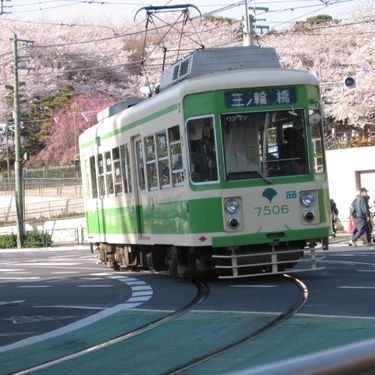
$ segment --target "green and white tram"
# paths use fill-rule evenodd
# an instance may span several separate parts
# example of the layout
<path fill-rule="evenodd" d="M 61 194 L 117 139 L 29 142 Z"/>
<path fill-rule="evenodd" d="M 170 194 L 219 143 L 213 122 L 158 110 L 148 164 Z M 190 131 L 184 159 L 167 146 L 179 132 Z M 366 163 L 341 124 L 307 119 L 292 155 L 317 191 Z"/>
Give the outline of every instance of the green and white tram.
<path fill-rule="evenodd" d="M 300 261 L 307 262 L 299 271 L 317 269 L 315 247 L 317 243 L 327 244 L 330 225 L 329 194 L 328 190 L 319 84 L 317 78 L 306 72 L 281 69 L 274 50 L 254 47 L 240 47 L 197 51 L 164 72 L 158 93 L 145 100 L 134 100 L 117 104 L 98 115 L 98 124 L 85 131 L 79 140 L 88 239 L 93 249 L 99 250 L 102 262 L 116 269 L 121 267 L 166 270 L 171 274 L 191 278 L 209 275 L 232 278 L 289 271 Z"/>

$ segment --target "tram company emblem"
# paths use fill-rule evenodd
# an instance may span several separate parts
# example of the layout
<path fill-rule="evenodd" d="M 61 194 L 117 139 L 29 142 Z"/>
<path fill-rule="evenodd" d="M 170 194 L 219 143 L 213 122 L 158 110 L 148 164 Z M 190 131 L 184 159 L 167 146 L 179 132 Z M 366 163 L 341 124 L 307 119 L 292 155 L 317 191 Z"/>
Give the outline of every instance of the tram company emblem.
<path fill-rule="evenodd" d="M 277 194 L 276 190 L 272 188 L 268 188 L 264 190 L 262 194 L 262 197 L 264 197 L 268 199 L 270 203 L 271 203 L 273 199 Z"/>

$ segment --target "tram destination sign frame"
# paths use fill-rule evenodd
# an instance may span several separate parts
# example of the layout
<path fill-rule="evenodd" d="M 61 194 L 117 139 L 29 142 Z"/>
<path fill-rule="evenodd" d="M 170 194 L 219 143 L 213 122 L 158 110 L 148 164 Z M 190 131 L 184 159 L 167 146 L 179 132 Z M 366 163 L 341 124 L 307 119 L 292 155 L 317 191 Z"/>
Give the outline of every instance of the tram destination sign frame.
<path fill-rule="evenodd" d="M 229 91 L 225 92 L 225 106 L 228 108 L 234 108 L 253 107 L 270 105 L 289 104 L 293 104 L 297 102 L 297 97 L 296 88 L 283 88 L 261 89 L 242 91 Z"/>

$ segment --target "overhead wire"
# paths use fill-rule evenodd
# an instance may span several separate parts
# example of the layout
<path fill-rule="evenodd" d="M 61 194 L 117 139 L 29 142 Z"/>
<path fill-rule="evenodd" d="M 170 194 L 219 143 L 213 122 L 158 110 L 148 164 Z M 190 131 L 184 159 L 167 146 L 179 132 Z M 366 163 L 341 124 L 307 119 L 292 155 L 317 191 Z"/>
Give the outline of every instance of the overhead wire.
<path fill-rule="evenodd" d="M 98 43 L 107 41 L 116 38 L 142 34 L 145 31 L 138 31 L 131 33 L 123 33 L 117 36 L 105 37 L 106 38 L 95 39 L 87 41 L 83 41 L 68 43 L 51 44 L 51 45 L 38 46 L 38 48 L 64 47 L 77 45 L 81 44 L 92 43 Z M 87 67 L 81 68 L 77 68 L 70 70 L 73 72 L 97 69 L 116 69 L 119 67 L 123 67 L 127 65 L 133 65 L 137 62 L 132 61 L 131 63 L 117 64 L 112 66 L 108 66 L 104 67 L 100 66 L 87 68 Z M 85 61 L 78 59 L 76 61 L 80 62 Z M 219 25 L 216 27 L 219 28 L 223 26 Z M 8 54 L 0 55 L 2 57 Z M 56 74 L 51 72 L 50 75 Z M 320 9 L 327 8 L 325 6 Z M 76 3 L 83 3 L 81 2 L 73 2 Z M 64 73 L 69 72 L 69 71 L 64 71 Z M 50 2 L 56 2 L 54 1 L 47 1 Z M 86 24 L 81 26 L 87 26 Z M 36 71 L 34 74 L 38 74 Z M 211 14 L 213 12 L 208 12 Z M 209 32 L 205 30 L 204 32 Z M 72 62 L 71 60 L 68 62 Z"/>

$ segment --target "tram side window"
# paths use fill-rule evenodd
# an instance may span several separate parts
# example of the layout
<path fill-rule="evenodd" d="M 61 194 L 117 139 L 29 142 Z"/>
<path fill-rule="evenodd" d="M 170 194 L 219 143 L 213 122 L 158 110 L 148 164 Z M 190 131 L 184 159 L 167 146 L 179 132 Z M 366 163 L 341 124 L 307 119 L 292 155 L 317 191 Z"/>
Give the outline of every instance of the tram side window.
<path fill-rule="evenodd" d="M 145 182 L 144 163 L 144 158 L 143 153 L 142 142 L 137 140 L 136 144 L 137 164 L 138 177 L 139 187 L 140 190 L 145 190 Z"/>
<path fill-rule="evenodd" d="M 191 119 L 187 123 L 187 134 L 189 149 L 190 175 L 192 182 L 197 183 L 210 182 L 218 180 L 217 165 L 216 150 L 217 148 L 214 133 L 214 128 L 213 117 L 208 117 Z"/>
<path fill-rule="evenodd" d="M 91 184 L 92 198 L 98 198 L 98 192 L 97 177 L 95 165 L 95 157 L 93 156 L 91 157 L 90 158 L 90 164 Z"/>
<path fill-rule="evenodd" d="M 120 151 L 119 147 L 117 147 L 112 150 L 112 155 L 114 171 L 115 187 L 115 195 L 118 196 L 123 194 L 123 183 L 120 156 Z"/>
<path fill-rule="evenodd" d="M 101 197 L 105 196 L 105 192 L 104 173 L 103 154 L 98 154 L 97 162 L 98 178 L 98 187 L 100 194 Z"/>
<path fill-rule="evenodd" d="M 170 146 L 170 154 L 172 170 L 172 180 L 173 186 L 182 186 L 184 183 L 183 165 L 182 160 L 182 151 L 181 144 L 180 129 L 178 125 L 169 129 L 168 131 Z"/>
<path fill-rule="evenodd" d="M 96 172 L 95 165 L 95 156 L 91 156 L 90 159 L 90 167 L 91 185 L 91 198 L 98 198 L 98 188 Z"/>
<path fill-rule="evenodd" d="M 169 160 L 168 149 L 167 134 L 165 130 L 156 134 L 157 146 L 157 153 L 158 163 L 160 186 L 163 189 L 171 187 L 170 180 L 170 171 Z"/>
<path fill-rule="evenodd" d="M 106 166 L 105 167 L 106 181 L 107 195 L 113 195 L 114 193 L 113 179 L 112 170 L 112 165 L 111 154 L 109 151 L 105 153 L 105 162 Z"/>
<path fill-rule="evenodd" d="M 132 191 L 131 174 L 130 166 L 129 153 L 129 146 L 130 145 L 126 144 L 121 146 L 121 157 L 123 172 L 122 174 L 125 191 L 125 193 L 131 193 Z"/>
<path fill-rule="evenodd" d="M 155 190 L 158 188 L 158 184 L 157 169 L 156 163 L 155 142 L 154 137 L 152 134 L 151 136 L 145 137 L 144 140 L 145 144 L 146 168 L 147 174 L 148 190 Z"/>
<path fill-rule="evenodd" d="M 91 158 L 85 159 L 84 158 L 84 163 L 86 174 L 86 193 L 89 198 L 97 198 L 98 196 L 98 190 L 96 182 L 95 158 L 94 156 L 89 157 Z"/>

